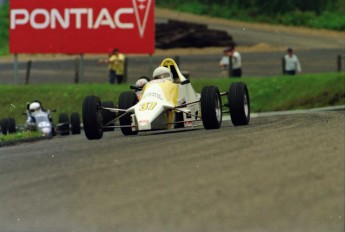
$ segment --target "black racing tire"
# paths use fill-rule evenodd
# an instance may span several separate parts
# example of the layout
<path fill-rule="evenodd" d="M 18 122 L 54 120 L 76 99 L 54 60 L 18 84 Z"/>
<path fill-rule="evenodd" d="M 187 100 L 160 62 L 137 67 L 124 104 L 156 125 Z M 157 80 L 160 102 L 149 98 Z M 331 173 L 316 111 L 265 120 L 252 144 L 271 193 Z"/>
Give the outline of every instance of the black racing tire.
<path fill-rule="evenodd" d="M 1 131 L 3 135 L 7 135 L 8 129 L 8 123 L 7 119 L 1 119 L 0 122 Z"/>
<path fill-rule="evenodd" d="M 57 133 L 55 127 L 53 125 L 52 130 L 52 136 L 57 136 Z"/>
<path fill-rule="evenodd" d="M 220 90 L 216 87 L 212 86 L 207 86 L 202 89 L 201 96 L 201 111 L 202 121 L 205 129 L 219 129 L 221 125 L 222 121 L 222 103 L 219 91 Z"/>
<path fill-rule="evenodd" d="M 61 113 L 59 116 L 59 125 L 60 123 L 59 127 L 60 135 L 62 136 L 66 136 L 70 134 L 69 123 L 69 118 L 67 113 Z"/>
<path fill-rule="evenodd" d="M 231 120 L 234 126 L 239 126 L 246 125 L 249 123 L 250 119 L 250 101 L 248 89 L 246 84 L 242 82 L 235 82 L 230 85 L 228 95 L 229 110 L 230 112 Z"/>
<path fill-rule="evenodd" d="M 137 95 L 133 92 L 129 91 L 125 92 L 122 92 L 119 97 L 118 105 L 119 109 L 127 109 L 135 105 L 138 101 Z M 124 135 L 134 135 L 138 133 L 138 131 L 132 131 L 132 129 L 131 127 L 127 127 L 131 125 L 131 115 L 123 112 L 120 112 L 119 115 L 120 116 L 124 114 L 127 114 L 119 118 L 120 125 L 123 126 L 127 126 L 125 127 L 121 127 L 121 130 Z"/>
<path fill-rule="evenodd" d="M 92 140 L 101 139 L 103 135 L 102 121 L 102 117 L 101 102 L 98 96 L 86 96 L 83 103 L 82 114 L 84 130 L 85 136 L 86 134 L 87 139 Z"/>
<path fill-rule="evenodd" d="M 104 127 L 110 126 L 114 126 L 115 124 L 114 122 L 110 123 L 109 122 L 114 120 L 116 117 L 116 113 L 108 110 L 102 110 L 102 119 L 103 119 L 102 123 Z M 111 101 L 103 101 L 105 102 L 101 102 L 102 106 L 108 108 L 114 108 L 114 103 Z M 114 131 L 115 128 L 103 128 L 104 133 L 105 132 Z"/>
<path fill-rule="evenodd" d="M 16 132 L 16 123 L 14 118 L 11 117 L 7 119 L 7 130 L 9 134 L 12 134 Z"/>
<path fill-rule="evenodd" d="M 78 112 L 73 112 L 70 117 L 71 131 L 72 135 L 79 134 L 81 133 L 80 121 L 80 117 Z"/>

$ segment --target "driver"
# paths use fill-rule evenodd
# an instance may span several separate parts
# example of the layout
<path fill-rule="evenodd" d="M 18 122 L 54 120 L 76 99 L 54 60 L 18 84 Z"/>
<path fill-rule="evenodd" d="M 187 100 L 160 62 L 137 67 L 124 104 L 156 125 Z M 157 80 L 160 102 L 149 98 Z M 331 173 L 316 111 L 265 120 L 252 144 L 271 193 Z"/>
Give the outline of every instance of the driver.
<path fill-rule="evenodd" d="M 40 103 L 36 102 L 32 102 L 29 106 L 29 109 L 30 113 L 38 112 L 42 110 L 41 107 Z"/>
<path fill-rule="evenodd" d="M 46 112 L 44 108 L 43 107 L 41 102 L 37 100 L 34 101 L 30 103 L 29 101 L 27 104 L 27 123 L 34 123 L 35 121 L 35 117 L 34 119 L 33 114 L 41 112 Z M 48 117 L 51 122 L 52 122 L 52 117 L 50 113 L 50 110 L 48 110 Z"/>
<path fill-rule="evenodd" d="M 139 100 L 141 97 L 142 91 L 144 87 L 150 80 L 149 78 L 145 76 L 141 76 L 141 78 L 140 76 L 136 82 L 136 87 L 137 87 L 136 91 L 135 91 L 138 98 Z"/>
<path fill-rule="evenodd" d="M 168 80 L 172 82 L 174 81 L 173 78 L 173 76 L 169 69 L 165 67 L 159 67 L 155 69 L 153 73 L 153 79 L 161 79 Z"/>
<path fill-rule="evenodd" d="M 33 123 L 35 121 L 33 116 L 31 115 L 36 112 L 40 112 L 42 109 L 41 104 L 39 102 L 35 101 L 31 103 L 28 103 L 27 110 L 27 123 Z"/>

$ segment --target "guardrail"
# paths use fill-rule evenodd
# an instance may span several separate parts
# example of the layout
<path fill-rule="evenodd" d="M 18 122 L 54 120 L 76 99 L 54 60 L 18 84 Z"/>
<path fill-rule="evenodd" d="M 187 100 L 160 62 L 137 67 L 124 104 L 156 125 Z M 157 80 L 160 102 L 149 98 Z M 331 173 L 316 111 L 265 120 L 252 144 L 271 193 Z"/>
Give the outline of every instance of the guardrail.
<path fill-rule="evenodd" d="M 18 62 L 16 55 L 14 63 L 0 63 L 0 84 L 6 84 L 15 83 L 13 84 L 50 83 L 61 83 L 108 82 L 106 66 L 100 66 L 97 62 L 97 58 L 87 59 L 78 56 L 74 59 L 43 61 L 30 60 Z M 191 73 L 196 79 L 203 78 L 218 77 L 216 78 L 224 77 L 224 75 L 218 65 L 221 56 L 214 54 L 212 55 L 193 55 L 185 56 L 181 55 L 172 57 L 179 65 L 180 70 L 188 79 Z M 263 59 L 260 54 L 252 53 L 243 53 L 243 67 L 245 76 L 250 76 L 267 77 L 284 73 L 284 61 L 279 53 L 274 53 L 268 56 Z M 308 58 L 300 54 L 303 73 L 344 72 L 345 68 L 345 54 L 335 53 L 325 56 L 318 56 L 315 52 L 315 57 L 308 54 Z M 139 76 L 144 75 L 151 76 L 153 68 L 159 65 L 161 61 L 166 56 L 149 56 L 145 57 L 127 56 L 125 63 L 125 72 L 124 83 L 132 83 L 136 81 Z M 232 64 L 225 71 L 226 77 L 232 77 Z"/>

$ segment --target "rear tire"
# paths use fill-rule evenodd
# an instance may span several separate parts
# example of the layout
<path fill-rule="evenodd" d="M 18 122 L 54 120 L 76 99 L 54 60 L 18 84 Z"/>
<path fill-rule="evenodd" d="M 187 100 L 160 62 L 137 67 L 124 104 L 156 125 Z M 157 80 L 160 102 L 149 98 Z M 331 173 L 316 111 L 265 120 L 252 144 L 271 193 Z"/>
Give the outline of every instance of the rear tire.
<path fill-rule="evenodd" d="M 205 129 L 219 129 L 221 125 L 222 121 L 222 103 L 219 91 L 220 90 L 216 87 L 212 86 L 207 86 L 202 89 L 201 96 L 201 111 L 202 121 Z"/>
<path fill-rule="evenodd" d="M 230 85 L 229 90 L 228 96 L 229 108 L 231 119 L 232 122 L 234 126 L 239 126 L 248 124 L 250 120 L 250 101 L 249 96 L 248 89 L 245 83 L 241 82 L 235 82 Z"/>
<path fill-rule="evenodd" d="M 104 127 L 110 126 L 114 126 L 115 124 L 114 122 L 110 123 L 108 123 L 116 118 L 116 113 L 108 110 L 102 110 L 102 117 L 103 121 L 102 123 Z M 110 108 L 114 108 L 114 103 L 111 101 L 106 101 L 101 103 L 103 107 Z M 103 131 L 106 132 L 110 131 L 114 131 L 115 128 L 103 128 Z"/>
<path fill-rule="evenodd" d="M 10 118 L 7 119 L 7 130 L 9 134 L 12 134 L 16 132 L 16 126 L 15 119 L 10 117 Z"/>
<path fill-rule="evenodd" d="M 120 94 L 118 103 L 119 107 L 119 109 L 127 109 L 135 105 L 138 101 L 137 95 L 134 92 L 128 91 Z M 120 125 L 123 126 L 130 126 L 131 124 L 131 116 L 128 112 L 127 115 L 125 112 L 120 112 L 119 115 L 120 116 L 124 114 L 126 114 L 125 116 L 119 118 Z M 124 135 L 134 135 L 138 133 L 138 131 L 132 131 L 132 128 L 130 127 L 121 127 L 121 130 Z"/>
<path fill-rule="evenodd" d="M 101 103 L 99 97 L 93 96 L 88 96 L 84 99 L 83 106 L 83 116 L 82 114 L 83 120 L 84 130 L 86 137 L 90 140 L 101 139 L 103 135 L 102 122 L 102 116 Z"/>
<path fill-rule="evenodd" d="M 66 136 L 70 134 L 69 127 L 69 121 L 68 114 L 66 113 L 61 113 L 59 116 L 59 124 L 63 124 L 59 126 L 59 129 L 61 136 Z"/>
<path fill-rule="evenodd" d="M 72 135 L 79 134 L 81 133 L 80 120 L 80 118 L 79 113 L 75 112 L 73 112 L 70 117 L 71 127 L 71 131 Z"/>

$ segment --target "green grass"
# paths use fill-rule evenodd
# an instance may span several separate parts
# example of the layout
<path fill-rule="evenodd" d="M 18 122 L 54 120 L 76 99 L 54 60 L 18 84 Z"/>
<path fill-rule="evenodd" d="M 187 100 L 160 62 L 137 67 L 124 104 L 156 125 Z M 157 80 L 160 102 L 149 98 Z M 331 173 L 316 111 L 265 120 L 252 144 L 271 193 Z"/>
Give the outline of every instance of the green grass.
<path fill-rule="evenodd" d="M 219 87 L 221 91 L 227 91 L 231 82 L 236 81 L 242 81 L 248 84 L 251 101 L 251 108 L 252 112 L 258 112 L 288 110 L 329 106 L 336 105 L 345 105 L 345 74 L 332 73 L 328 74 L 308 74 L 293 76 L 281 76 L 266 78 L 244 78 L 240 79 L 230 78 L 224 78 L 204 80 L 191 80 L 196 91 L 201 92 L 202 87 L 208 85 L 214 85 Z M 113 101 L 116 105 L 118 97 L 121 92 L 129 90 L 128 84 L 114 86 L 107 84 L 53 84 L 49 85 L 1 85 L 0 88 L 1 97 L 0 102 L 0 118 L 10 117 L 14 117 L 17 124 L 24 124 L 26 118 L 22 114 L 25 110 L 26 102 L 36 100 L 40 100 L 45 108 L 58 110 L 53 115 L 54 122 L 57 122 L 59 113 L 66 112 L 69 114 L 76 111 L 81 115 L 82 109 L 82 105 L 84 97 L 90 95 L 95 95 L 100 97 L 102 101 Z"/>
<path fill-rule="evenodd" d="M 3 142 L 18 140 L 29 138 L 42 136 L 41 135 L 41 134 L 37 132 L 19 132 L 15 134 L 1 135 L 0 136 L 0 143 Z"/>

